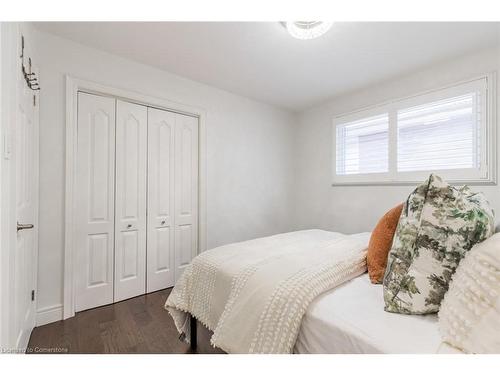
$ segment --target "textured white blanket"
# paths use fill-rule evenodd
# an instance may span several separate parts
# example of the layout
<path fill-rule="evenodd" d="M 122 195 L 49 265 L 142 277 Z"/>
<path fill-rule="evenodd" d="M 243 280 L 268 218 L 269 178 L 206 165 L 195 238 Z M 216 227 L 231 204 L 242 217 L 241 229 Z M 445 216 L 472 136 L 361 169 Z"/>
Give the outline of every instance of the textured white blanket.
<path fill-rule="evenodd" d="M 347 235 L 319 230 L 308 230 L 281 234 L 223 246 L 205 252 L 196 257 L 186 269 L 168 298 L 165 306 L 172 316 L 179 332 L 189 337 L 189 312 L 214 333 L 211 340 L 212 344 L 229 353 L 291 353 L 298 334 L 302 318 L 312 300 L 322 293 L 366 271 L 366 250 L 370 233 Z"/>

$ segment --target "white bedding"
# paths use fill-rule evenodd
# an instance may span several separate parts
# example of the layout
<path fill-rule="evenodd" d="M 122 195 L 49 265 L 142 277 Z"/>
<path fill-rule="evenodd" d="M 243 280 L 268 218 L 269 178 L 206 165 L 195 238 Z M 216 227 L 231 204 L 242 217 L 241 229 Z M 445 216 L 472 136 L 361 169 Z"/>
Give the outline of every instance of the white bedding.
<path fill-rule="evenodd" d="M 205 252 L 193 259 L 176 284 L 166 303 L 166 307 L 172 316 L 179 332 L 189 337 L 188 312 L 214 333 L 211 339 L 212 344 L 230 353 L 290 353 L 293 349 L 303 316 L 309 305 L 318 295 L 366 272 L 366 250 L 370 233 L 350 235 L 319 230 L 307 230 L 281 234 L 223 246 Z"/>
<path fill-rule="evenodd" d="M 303 318 L 300 331 L 295 345 L 294 352 L 299 353 L 437 353 L 459 353 L 459 351 L 446 344 L 442 343 L 438 328 L 437 314 L 421 316 L 397 314 L 385 312 L 382 291 L 382 285 L 372 285 L 366 273 L 319 296 L 312 302 Z"/>

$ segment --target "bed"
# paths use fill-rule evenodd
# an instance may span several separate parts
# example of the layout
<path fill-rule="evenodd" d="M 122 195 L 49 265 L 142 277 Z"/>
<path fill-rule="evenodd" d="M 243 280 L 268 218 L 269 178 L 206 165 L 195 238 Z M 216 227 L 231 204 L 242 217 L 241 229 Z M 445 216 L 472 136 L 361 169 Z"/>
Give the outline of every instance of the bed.
<path fill-rule="evenodd" d="M 348 235 L 320 230 L 310 230 L 287 233 L 223 246 L 201 254 L 188 266 L 164 305 L 173 318 L 181 337 L 195 347 L 197 321 L 213 333 L 210 343 L 226 352 L 233 353 L 444 353 L 454 352 L 452 348 L 441 344 L 436 316 L 411 316 L 386 313 L 383 308 L 382 286 L 371 284 L 366 274 L 366 251 L 370 233 Z"/>
<path fill-rule="evenodd" d="M 294 353 L 317 353 L 372 354 L 376 353 L 397 354 L 444 354 L 461 353 L 460 351 L 442 342 L 438 328 L 437 314 L 421 315 L 410 315 L 396 314 L 385 312 L 382 294 L 382 285 L 371 284 L 367 272 L 316 298 L 310 305 L 303 318 L 299 334 L 294 349 Z"/>

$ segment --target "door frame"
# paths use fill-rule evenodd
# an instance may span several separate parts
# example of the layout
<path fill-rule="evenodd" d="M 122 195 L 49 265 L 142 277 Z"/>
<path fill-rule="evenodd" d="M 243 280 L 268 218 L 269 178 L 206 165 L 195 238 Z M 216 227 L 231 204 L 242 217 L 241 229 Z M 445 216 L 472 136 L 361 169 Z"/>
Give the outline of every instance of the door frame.
<path fill-rule="evenodd" d="M 75 237 L 74 216 L 76 212 L 75 203 L 76 198 L 75 189 L 77 141 L 77 106 L 78 92 L 85 92 L 91 94 L 110 97 L 142 105 L 196 117 L 198 118 L 199 133 L 198 152 L 199 158 L 198 181 L 198 244 L 197 255 L 205 250 L 207 242 L 206 199 L 206 121 L 207 113 L 205 109 L 198 107 L 175 102 L 167 99 L 153 97 L 132 91 L 103 85 L 90 81 L 79 79 L 66 74 L 66 116 L 65 197 L 64 281 L 63 302 L 63 320 L 75 316 L 75 283 L 76 265 L 74 261 Z"/>

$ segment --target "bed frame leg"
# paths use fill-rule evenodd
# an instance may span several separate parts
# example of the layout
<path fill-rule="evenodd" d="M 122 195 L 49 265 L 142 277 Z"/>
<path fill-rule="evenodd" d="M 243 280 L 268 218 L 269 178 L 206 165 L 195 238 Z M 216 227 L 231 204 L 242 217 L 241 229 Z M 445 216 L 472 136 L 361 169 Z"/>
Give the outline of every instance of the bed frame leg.
<path fill-rule="evenodd" d="M 197 347 L 197 322 L 196 318 L 191 315 L 190 318 L 190 348 L 194 351 L 196 351 Z"/>

